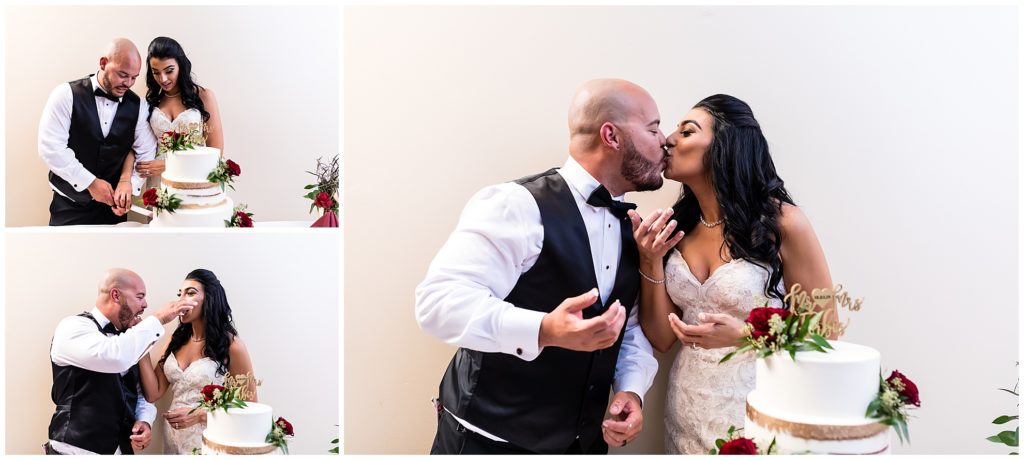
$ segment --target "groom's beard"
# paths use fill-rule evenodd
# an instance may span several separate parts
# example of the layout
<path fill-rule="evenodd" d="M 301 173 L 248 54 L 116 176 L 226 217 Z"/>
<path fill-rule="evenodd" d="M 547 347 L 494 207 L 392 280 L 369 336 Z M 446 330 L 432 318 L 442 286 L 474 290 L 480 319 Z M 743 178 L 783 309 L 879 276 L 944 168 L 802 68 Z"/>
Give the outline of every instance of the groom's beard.
<path fill-rule="evenodd" d="M 131 323 L 132 318 L 135 316 L 129 307 L 126 300 L 122 299 L 119 303 L 120 308 L 118 314 L 118 320 L 120 324 L 119 328 L 122 332 L 126 330 Z"/>
<path fill-rule="evenodd" d="M 638 192 L 658 190 L 663 185 L 662 170 L 662 162 L 651 163 L 637 150 L 635 145 L 631 139 L 627 138 L 624 142 L 624 156 L 621 171 L 622 176 L 633 185 Z"/>

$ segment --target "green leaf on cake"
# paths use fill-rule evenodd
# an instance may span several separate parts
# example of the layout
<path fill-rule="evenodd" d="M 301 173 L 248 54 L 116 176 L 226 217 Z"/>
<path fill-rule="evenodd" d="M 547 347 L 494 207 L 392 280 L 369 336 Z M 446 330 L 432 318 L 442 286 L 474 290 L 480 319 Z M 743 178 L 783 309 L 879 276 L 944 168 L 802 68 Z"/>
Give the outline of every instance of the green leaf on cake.
<path fill-rule="evenodd" d="M 819 312 L 812 316 L 811 320 L 808 322 L 809 326 L 809 331 L 816 334 L 818 329 L 819 324 L 824 312 Z"/>
<path fill-rule="evenodd" d="M 811 334 L 811 339 L 815 344 L 824 349 L 834 349 L 828 342 L 825 338 L 817 334 Z"/>
<path fill-rule="evenodd" d="M 881 400 L 877 398 L 871 402 L 867 408 L 866 417 L 875 417 L 875 414 L 880 406 Z"/>

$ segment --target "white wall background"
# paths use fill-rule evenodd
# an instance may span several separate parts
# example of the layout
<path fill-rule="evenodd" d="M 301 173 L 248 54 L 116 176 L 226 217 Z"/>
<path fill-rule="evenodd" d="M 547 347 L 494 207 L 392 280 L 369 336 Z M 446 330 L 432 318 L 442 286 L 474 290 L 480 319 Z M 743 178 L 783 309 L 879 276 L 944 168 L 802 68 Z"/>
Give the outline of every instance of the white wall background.
<path fill-rule="evenodd" d="M 326 454 L 339 432 L 339 341 L 338 236 L 332 232 L 307 232 L 303 234 L 235 233 L 194 233 L 178 234 L 131 231 L 111 233 L 76 232 L 12 233 L 7 234 L 5 317 L 6 375 L 6 454 L 37 454 L 47 437 L 47 428 L 54 409 L 50 396 L 52 377 L 47 355 L 53 331 L 60 319 L 93 308 L 97 284 L 108 267 L 125 267 L 136 271 L 145 280 L 150 307 L 144 315 L 173 299 L 186 275 L 194 268 L 208 268 L 218 275 L 227 293 L 237 328 L 253 359 L 255 375 L 264 381 L 259 390 L 260 401 L 273 407 L 275 416 L 283 416 L 293 423 L 297 435 L 288 443 L 291 453 Z M 144 453 L 159 454 L 162 450 L 162 429 L 154 428 L 154 441 Z M 168 407 L 169 394 L 157 404 L 161 413 Z M 178 323 L 174 321 L 165 326 L 169 334 Z"/>
<path fill-rule="evenodd" d="M 989 422 L 998 415 L 1016 412 L 1016 400 L 995 388 L 1013 386 L 1018 370 L 1018 274 L 1018 89 L 1017 10 L 1009 7 L 410 7 L 394 8 L 350 7 L 344 13 L 347 192 L 347 249 L 347 453 L 427 453 L 437 424 L 429 402 L 454 349 L 419 331 L 413 318 L 413 290 L 454 225 L 466 200 L 479 188 L 563 164 L 567 150 L 566 109 L 576 86 L 589 79 L 613 75 L 647 87 L 660 106 L 664 132 L 670 132 L 689 108 L 705 96 L 723 91 L 749 102 L 762 125 L 781 176 L 814 225 L 828 257 L 833 278 L 866 301 L 844 339 L 880 349 L 885 369 L 897 368 L 919 383 L 924 404 L 910 424 L 913 444 L 895 447 L 897 453 L 1007 453 L 1009 449 L 984 440 L 1001 429 Z M 641 439 L 616 453 L 661 453 L 664 395 L 671 354 L 661 357 L 662 371 L 647 397 L 647 428 Z M 659 192 L 629 196 L 645 213 L 673 203 L 679 184 L 669 183 Z"/>
<path fill-rule="evenodd" d="M 337 7 L 327 6 L 221 6 L 54 6 L 46 7 L 6 7 L 6 226 L 47 225 L 52 193 L 46 181 L 47 167 L 37 155 L 37 126 L 48 95 L 56 85 L 95 73 L 104 47 L 113 37 L 124 36 L 134 41 L 145 61 L 147 45 L 157 36 L 170 36 L 181 44 L 192 63 L 198 84 L 214 90 L 219 103 L 225 136 L 225 156 L 241 164 L 242 172 L 231 195 L 236 203 L 247 203 L 256 221 L 311 220 L 303 186 L 315 181 L 304 171 L 314 170 L 317 158 L 338 155 L 339 43 Z M 146 65 L 132 90 L 144 98 Z"/>

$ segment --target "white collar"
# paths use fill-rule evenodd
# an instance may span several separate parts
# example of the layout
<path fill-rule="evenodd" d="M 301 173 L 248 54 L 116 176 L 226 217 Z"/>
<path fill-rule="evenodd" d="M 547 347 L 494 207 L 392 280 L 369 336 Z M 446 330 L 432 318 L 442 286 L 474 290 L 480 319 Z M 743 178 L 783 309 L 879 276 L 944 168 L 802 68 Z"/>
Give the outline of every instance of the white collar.
<path fill-rule="evenodd" d="M 595 189 L 602 185 L 587 172 L 573 157 L 569 156 L 562 168 L 559 171 L 568 184 L 582 196 L 584 200 L 588 199 Z M 623 201 L 625 195 L 620 195 L 611 198 L 616 201 Z"/>
<path fill-rule="evenodd" d="M 93 317 L 101 329 L 111 322 L 106 316 L 102 314 L 100 310 L 96 307 L 92 307 L 94 308 L 90 312 Z"/>
<path fill-rule="evenodd" d="M 90 76 L 90 80 L 92 85 L 93 90 L 100 89 L 107 93 L 107 90 L 103 89 L 100 85 L 98 81 L 98 72 Z M 123 97 L 117 97 L 118 103 L 122 102 Z M 93 95 L 96 97 L 101 97 L 97 96 Z"/>

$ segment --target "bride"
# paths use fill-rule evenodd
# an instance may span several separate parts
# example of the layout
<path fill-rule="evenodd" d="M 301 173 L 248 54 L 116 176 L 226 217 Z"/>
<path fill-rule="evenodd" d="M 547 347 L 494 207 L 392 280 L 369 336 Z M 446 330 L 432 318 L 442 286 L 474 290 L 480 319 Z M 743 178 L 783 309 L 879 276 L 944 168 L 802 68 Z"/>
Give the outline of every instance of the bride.
<path fill-rule="evenodd" d="M 668 453 L 707 454 L 718 438 L 724 438 L 730 426 L 743 427 L 746 397 L 756 382 L 753 356 L 738 356 L 720 366 L 719 360 L 741 342 L 746 315 L 756 306 L 782 307 L 784 292 L 798 282 L 806 291 L 833 286 L 825 256 L 806 215 L 795 205 L 776 172 L 765 138 L 748 104 L 725 94 L 706 98 L 689 111 L 666 142 L 669 156 L 665 177 L 683 183 L 680 200 L 670 209 L 656 211 L 641 223 L 638 214 L 630 212 L 640 253 L 641 295 L 639 316 L 642 328 L 655 349 L 666 353 L 678 339 L 682 343 L 670 372 L 666 408 L 666 449 Z M 834 317 L 834 304 L 825 308 Z"/>
<path fill-rule="evenodd" d="M 149 45 L 147 59 L 147 88 L 146 99 L 150 111 L 149 118 L 150 126 L 158 141 L 165 132 L 174 131 L 185 125 L 197 124 L 206 136 L 206 146 L 217 148 L 223 153 L 224 141 L 218 105 L 212 90 L 198 85 L 193 79 L 191 63 L 178 42 L 168 37 L 157 37 Z M 120 181 L 114 195 L 115 202 L 122 207 L 130 207 L 132 194 L 130 179 L 133 167 L 144 178 L 152 178 L 144 189 L 157 186 L 160 175 L 165 169 L 165 159 L 135 162 L 135 152 L 130 152 L 125 160 Z"/>
<path fill-rule="evenodd" d="M 148 353 L 139 361 L 143 394 L 148 402 L 155 403 L 170 388 L 172 400 L 161 424 L 164 436 L 164 454 L 191 454 L 194 448 L 201 448 L 203 430 L 206 424 L 206 410 L 188 413 L 199 404 L 201 387 L 210 384 L 223 384 L 224 376 L 251 373 L 253 369 L 250 357 L 233 324 L 231 311 L 224 289 L 213 271 L 197 269 L 188 274 L 179 292 L 179 298 L 194 300 L 199 306 L 180 318 L 179 323 L 155 367 Z M 256 402 L 255 382 L 250 381 L 248 389 Z"/>

